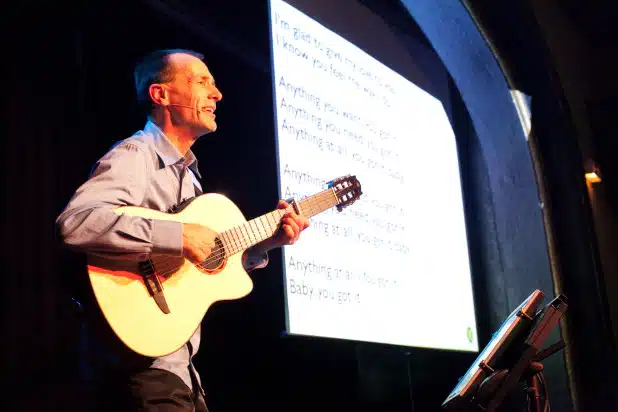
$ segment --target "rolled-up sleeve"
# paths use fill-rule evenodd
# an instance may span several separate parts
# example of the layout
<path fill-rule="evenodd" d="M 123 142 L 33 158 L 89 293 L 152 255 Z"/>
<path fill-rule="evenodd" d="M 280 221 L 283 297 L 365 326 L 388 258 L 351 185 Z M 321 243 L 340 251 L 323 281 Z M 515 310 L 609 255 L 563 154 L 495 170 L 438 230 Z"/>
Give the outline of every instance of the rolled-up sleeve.
<path fill-rule="evenodd" d="M 61 242 L 68 247 L 90 254 L 112 258 L 132 260 L 145 260 L 153 253 L 182 256 L 182 226 L 180 222 L 165 221 L 121 214 L 117 214 L 114 210 L 122 206 L 140 206 L 146 194 L 147 186 L 154 171 L 153 162 L 141 148 L 132 143 L 120 143 L 97 162 L 90 177 L 76 192 L 64 210 L 56 220 L 57 229 Z"/>

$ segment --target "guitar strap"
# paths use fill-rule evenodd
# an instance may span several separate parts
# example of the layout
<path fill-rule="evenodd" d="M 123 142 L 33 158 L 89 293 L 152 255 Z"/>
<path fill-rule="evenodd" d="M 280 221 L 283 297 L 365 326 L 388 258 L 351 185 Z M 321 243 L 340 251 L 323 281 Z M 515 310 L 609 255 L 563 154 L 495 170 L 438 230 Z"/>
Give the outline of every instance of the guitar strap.
<path fill-rule="evenodd" d="M 195 196 L 199 196 L 199 195 L 203 194 L 202 190 L 200 190 L 200 188 L 196 185 L 194 183 Z"/>
<path fill-rule="evenodd" d="M 204 398 L 205 397 L 205 393 L 198 379 L 192 359 L 193 355 L 193 346 L 190 340 L 186 342 L 189 353 L 189 370 L 193 388 L 192 390 L 196 399 L 199 391 Z"/>

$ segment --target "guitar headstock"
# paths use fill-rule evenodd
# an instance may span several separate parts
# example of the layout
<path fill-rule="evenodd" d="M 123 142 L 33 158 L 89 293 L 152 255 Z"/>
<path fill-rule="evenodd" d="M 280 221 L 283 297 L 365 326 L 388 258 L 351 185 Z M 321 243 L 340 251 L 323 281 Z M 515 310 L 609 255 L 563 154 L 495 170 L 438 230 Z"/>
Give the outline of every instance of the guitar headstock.
<path fill-rule="evenodd" d="M 336 206 L 337 210 L 340 212 L 346 207 L 355 202 L 362 194 L 361 185 L 355 175 L 347 175 L 335 179 L 327 183 L 327 187 L 332 189 L 337 199 L 338 203 Z"/>

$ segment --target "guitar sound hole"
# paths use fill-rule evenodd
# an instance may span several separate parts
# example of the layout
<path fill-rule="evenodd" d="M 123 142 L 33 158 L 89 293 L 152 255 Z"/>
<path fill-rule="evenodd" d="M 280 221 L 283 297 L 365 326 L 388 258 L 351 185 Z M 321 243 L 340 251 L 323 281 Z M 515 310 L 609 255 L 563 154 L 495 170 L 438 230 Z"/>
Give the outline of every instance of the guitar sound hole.
<path fill-rule="evenodd" d="M 200 264 L 200 267 L 206 270 L 214 270 L 222 266 L 226 258 L 226 254 L 224 246 L 221 240 L 217 237 L 215 240 L 215 246 L 210 254 L 205 261 Z"/>

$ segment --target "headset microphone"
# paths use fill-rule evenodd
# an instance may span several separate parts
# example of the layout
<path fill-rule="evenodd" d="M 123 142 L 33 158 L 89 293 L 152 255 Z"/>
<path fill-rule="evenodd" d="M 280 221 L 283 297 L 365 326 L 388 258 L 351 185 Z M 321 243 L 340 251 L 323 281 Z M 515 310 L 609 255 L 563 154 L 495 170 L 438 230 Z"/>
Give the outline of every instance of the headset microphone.
<path fill-rule="evenodd" d="M 174 106 L 188 108 L 193 110 L 196 115 L 196 116 L 200 114 L 205 112 L 204 110 L 200 110 L 194 107 L 195 106 L 191 106 L 180 104 L 168 104 L 168 106 Z"/>

